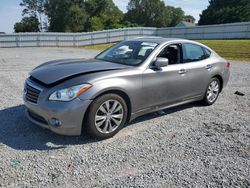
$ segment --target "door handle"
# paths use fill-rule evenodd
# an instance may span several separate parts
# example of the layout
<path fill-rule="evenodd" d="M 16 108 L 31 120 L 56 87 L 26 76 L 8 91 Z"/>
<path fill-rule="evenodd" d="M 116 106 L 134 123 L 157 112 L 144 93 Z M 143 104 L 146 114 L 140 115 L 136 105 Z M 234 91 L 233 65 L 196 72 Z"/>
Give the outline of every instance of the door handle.
<path fill-rule="evenodd" d="M 181 69 L 178 73 L 182 75 L 187 73 L 188 72 L 184 69 Z"/>
<path fill-rule="evenodd" d="M 206 67 L 206 69 L 211 69 L 213 66 L 214 65 L 208 64 Z"/>

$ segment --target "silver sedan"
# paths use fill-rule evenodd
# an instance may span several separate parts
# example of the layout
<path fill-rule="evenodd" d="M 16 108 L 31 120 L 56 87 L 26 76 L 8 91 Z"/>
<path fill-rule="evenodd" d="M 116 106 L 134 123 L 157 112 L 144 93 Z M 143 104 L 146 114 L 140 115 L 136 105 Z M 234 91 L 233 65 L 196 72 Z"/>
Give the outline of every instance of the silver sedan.
<path fill-rule="evenodd" d="M 101 53 L 93 59 L 88 60 L 80 59 L 72 59 L 53 61 L 42 64 L 33 70 L 30 74 L 25 83 L 23 98 L 26 109 L 27 117 L 34 123 L 51 130 L 59 134 L 68 135 L 79 135 L 84 131 L 97 138 L 108 138 L 114 135 L 127 123 L 139 116 L 174 106 L 195 101 L 200 101 L 205 105 L 212 105 L 217 99 L 219 94 L 226 85 L 229 79 L 230 71 L 230 64 L 208 47 L 196 42 L 188 40 L 151 37 L 152 38 L 140 38 L 124 41 L 115 45 Z"/>

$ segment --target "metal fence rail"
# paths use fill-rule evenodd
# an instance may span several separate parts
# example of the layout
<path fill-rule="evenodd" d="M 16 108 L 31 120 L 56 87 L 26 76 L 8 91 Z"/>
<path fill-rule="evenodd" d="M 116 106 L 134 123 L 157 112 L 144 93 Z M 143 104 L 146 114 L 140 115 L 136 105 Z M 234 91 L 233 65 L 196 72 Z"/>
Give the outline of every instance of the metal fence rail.
<path fill-rule="evenodd" d="M 29 33 L 7 34 L 0 34 L 0 47 L 32 47 L 55 46 L 81 46 L 114 42 L 115 42 L 142 36 L 157 36 L 173 38 L 200 39 L 198 40 L 207 39 L 250 39 L 250 22 L 243 22 L 241 23 L 226 24 L 205 26 L 187 27 L 156 28 L 140 27 L 132 28 L 128 28 L 109 30 L 95 32 L 75 33 Z"/>

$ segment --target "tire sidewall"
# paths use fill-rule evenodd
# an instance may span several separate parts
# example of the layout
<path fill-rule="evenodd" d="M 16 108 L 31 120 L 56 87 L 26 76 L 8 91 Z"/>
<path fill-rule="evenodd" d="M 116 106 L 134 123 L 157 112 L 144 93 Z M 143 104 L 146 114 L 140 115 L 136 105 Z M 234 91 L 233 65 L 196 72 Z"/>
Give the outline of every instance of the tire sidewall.
<path fill-rule="evenodd" d="M 84 127 L 87 132 L 92 136 L 96 138 L 103 139 L 109 138 L 112 137 L 120 131 L 123 127 L 126 122 L 127 118 L 128 111 L 126 102 L 125 101 L 123 98 L 116 94 L 104 94 L 93 101 L 88 111 Z M 122 105 L 123 109 L 123 113 L 124 113 L 122 122 L 121 123 L 117 129 L 113 132 L 109 133 L 102 133 L 96 128 L 95 123 L 95 116 L 97 111 L 102 104 L 108 100 L 116 100 Z"/>

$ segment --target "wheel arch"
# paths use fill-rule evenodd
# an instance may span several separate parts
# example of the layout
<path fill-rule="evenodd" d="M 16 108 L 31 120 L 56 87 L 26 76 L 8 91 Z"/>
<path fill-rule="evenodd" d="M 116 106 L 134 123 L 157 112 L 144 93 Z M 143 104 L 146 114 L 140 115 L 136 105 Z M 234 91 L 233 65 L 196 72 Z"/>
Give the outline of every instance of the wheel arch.
<path fill-rule="evenodd" d="M 117 89 L 109 89 L 107 90 L 106 90 L 97 94 L 94 98 L 93 96 L 93 100 L 89 105 L 84 115 L 83 120 L 83 124 L 81 125 L 84 125 L 84 121 L 86 120 L 86 117 L 89 112 L 89 109 L 94 100 L 98 98 L 103 95 L 108 94 L 116 94 L 124 99 L 127 105 L 127 108 L 128 112 L 126 122 L 129 122 L 131 117 L 131 112 L 132 108 L 131 101 L 127 93 L 121 90 Z"/>
<path fill-rule="evenodd" d="M 215 75 L 211 78 L 217 78 L 220 82 L 220 93 L 222 91 L 224 82 L 222 76 L 218 74 Z"/>

